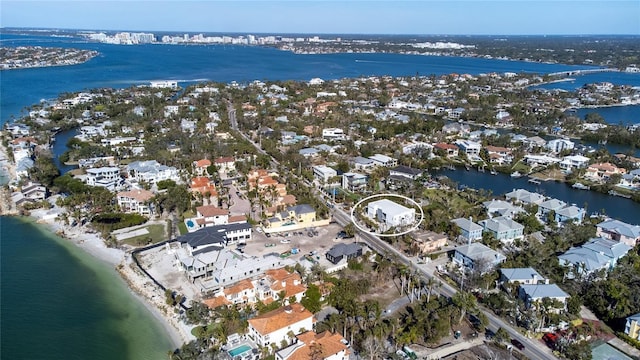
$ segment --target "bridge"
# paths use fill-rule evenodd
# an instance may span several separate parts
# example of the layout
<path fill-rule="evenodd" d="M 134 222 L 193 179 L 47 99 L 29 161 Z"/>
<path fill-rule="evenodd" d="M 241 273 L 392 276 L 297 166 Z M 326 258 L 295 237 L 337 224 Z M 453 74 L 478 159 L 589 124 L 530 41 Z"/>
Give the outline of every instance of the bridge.
<path fill-rule="evenodd" d="M 596 69 L 592 69 L 574 70 L 557 72 L 546 74 L 549 76 L 569 76 L 584 75 L 593 73 L 612 72 L 619 72 L 620 70 L 613 68 L 598 68 Z"/>

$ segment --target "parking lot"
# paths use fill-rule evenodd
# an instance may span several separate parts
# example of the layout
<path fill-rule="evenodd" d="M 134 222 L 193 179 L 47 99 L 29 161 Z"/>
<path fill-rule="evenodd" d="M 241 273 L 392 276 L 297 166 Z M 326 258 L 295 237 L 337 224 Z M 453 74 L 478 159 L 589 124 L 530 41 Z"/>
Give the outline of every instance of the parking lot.
<path fill-rule="evenodd" d="M 253 256 L 261 256 L 266 254 L 275 252 L 280 254 L 292 251 L 297 253 L 290 255 L 290 258 L 297 261 L 304 256 L 309 254 L 315 251 L 320 258 L 320 264 L 325 267 L 332 265 L 325 258 L 325 253 L 333 246 L 339 242 L 351 242 L 355 239 L 336 239 L 337 234 L 343 229 L 339 224 L 331 224 L 327 226 L 304 230 L 287 232 L 268 235 L 254 230 L 252 234 L 252 240 L 242 249 L 245 254 Z"/>

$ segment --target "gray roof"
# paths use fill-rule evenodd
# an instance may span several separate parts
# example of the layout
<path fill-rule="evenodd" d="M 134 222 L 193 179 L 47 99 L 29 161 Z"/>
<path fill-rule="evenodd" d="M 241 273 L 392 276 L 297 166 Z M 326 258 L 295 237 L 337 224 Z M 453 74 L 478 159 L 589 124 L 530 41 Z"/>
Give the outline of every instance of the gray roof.
<path fill-rule="evenodd" d="M 497 261 L 500 262 L 506 260 L 506 257 L 502 254 L 492 249 L 481 243 L 471 243 L 473 244 L 464 245 L 456 248 L 455 251 L 460 253 L 466 257 L 471 259 L 475 261 L 483 259 L 489 260 L 489 262 L 493 263 Z"/>
<path fill-rule="evenodd" d="M 563 254 L 558 256 L 559 259 L 575 265 L 584 264 L 584 271 L 590 272 L 604 268 L 610 261 L 619 259 L 629 251 L 631 247 L 625 244 L 614 241 L 601 238 L 593 238 L 583 245 L 579 247 L 573 247 Z"/>
<path fill-rule="evenodd" d="M 483 203 L 483 204 L 489 214 L 497 213 L 503 216 L 512 216 L 516 214 L 525 211 L 521 207 L 517 207 L 509 202 L 502 200 L 494 200 L 488 201 Z"/>
<path fill-rule="evenodd" d="M 353 158 L 353 162 L 357 164 L 366 165 L 370 165 L 374 164 L 374 160 L 373 160 L 369 158 L 365 158 L 360 156 Z"/>
<path fill-rule="evenodd" d="M 627 317 L 627 320 L 631 320 L 633 321 L 640 322 L 640 313 L 633 315 Z"/>
<path fill-rule="evenodd" d="M 402 165 L 400 165 L 392 169 L 389 170 L 402 173 L 414 176 L 417 176 L 423 173 L 423 170 L 417 169 Z"/>
<path fill-rule="evenodd" d="M 485 228 L 497 233 L 503 231 L 508 231 L 514 229 L 524 229 L 524 226 L 511 219 L 503 217 L 498 217 L 490 219 L 482 220 L 481 223 L 485 224 Z"/>
<path fill-rule="evenodd" d="M 504 268 L 500 269 L 501 274 L 509 281 L 524 280 L 532 279 L 535 277 L 540 280 L 545 278 L 539 274 L 534 268 L 529 267 L 527 268 Z"/>
<path fill-rule="evenodd" d="M 577 218 L 581 215 L 582 211 L 582 208 L 576 207 L 578 206 L 571 205 L 556 211 L 556 214 L 569 218 Z"/>
<path fill-rule="evenodd" d="M 614 232 L 629 238 L 636 238 L 640 237 L 640 226 L 636 225 L 631 225 L 618 220 L 607 220 L 597 225 L 598 228 L 601 228 L 609 232 Z"/>
<path fill-rule="evenodd" d="M 530 192 L 526 190 L 522 189 L 514 189 L 513 191 L 506 194 L 505 195 L 507 199 L 514 199 L 521 202 L 526 203 L 536 203 L 536 204 L 540 203 L 544 200 L 544 196 L 537 193 Z"/>
<path fill-rule="evenodd" d="M 526 296 L 532 299 L 539 299 L 547 297 L 552 298 L 559 298 L 563 297 L 565 298 L 570 296 L 555 284 L 534 284 L 532 285 L 520 285 L 520 289 L 526 294 Z"/>
<path fill-rule="evenodd" d="M 195 247 L 212 244 L 221 244 L 221 246 L 226 245 L 227 240 L 226 236 L 227 232 L 250 229 L 251 225 L 248 223 L 234 223 L 230 224 L 227 224 L 205 227 L 194 232 L 185 234 L 176 239 L 182 243 L 188 243 L 191 247 Z"/>
<path fill-rule="evenodd" d="M 341 256 L 349 257 L 349 255 L 354 254 L 362 250 L 362 246 L 357 243 L 352 243 L 348 244 L 340 243 L 333 246 L 326 254 L 334 258 Z"/>
<path fill-rule="evenodd" d="M 155 173 L 166 170 L 171 168 L 176 169 L 165 165 L 162 165 L 155 160 L 149 160 L 147 161 L 136 161 L 131 163 L 127 165 L 127 171 L 133 170 L 142 173 Z"/>
<path fill-rule="evenodd" d="M 314 148 L 302 148 L 304 149 L 300 149 L 299 152 L 300 155 L 312 155 L 320 153 L 318 152 L 320 151 Z"/>
<path fill-rule="evenodd" d="M 551 210 L 557 211 L 561 209 L 566 206 L 566 203 L 562 201 L 555 199 L 552 198 L 539 204 L 539 207 Z"/>
<path fill-rule="evenodd" d="M 481 226 L 465 218 L 459 218 L 451 220 L 457 225 L 457 226 L 466 231 L 469 232 L 481 230 L 483 229 Z"/>
<path fill-rule="evenodd" d="M 307 204 L 300 204 L 298 205 L 292 206 L 287 208 L 287 211 L 293 211 L 297 214 L 315 213 L 315 210 L 311 205 Z"/>

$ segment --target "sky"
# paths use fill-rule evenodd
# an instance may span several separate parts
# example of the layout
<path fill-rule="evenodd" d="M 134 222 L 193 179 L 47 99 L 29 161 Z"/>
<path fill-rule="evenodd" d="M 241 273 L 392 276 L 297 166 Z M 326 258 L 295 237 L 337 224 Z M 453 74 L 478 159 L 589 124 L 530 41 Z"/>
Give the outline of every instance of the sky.
<path fill-rule="evenodd" d="M 358 34 L 472 35 L 578 35 L 619 34 L 640 35 L 640 0 L 603 1 L 589 0 L 504 0 L 500 1 L 478 0 L 449 0 L 373 1 L 348 0 L 338 1 L 319 0 L 257 1 L 240 0 L 230 1 L 204 0 L 195 1 L 185 0 L 101 0 L 0 0 L 0 27 L 11 27 L 143 31 L 250 33 Z"/>

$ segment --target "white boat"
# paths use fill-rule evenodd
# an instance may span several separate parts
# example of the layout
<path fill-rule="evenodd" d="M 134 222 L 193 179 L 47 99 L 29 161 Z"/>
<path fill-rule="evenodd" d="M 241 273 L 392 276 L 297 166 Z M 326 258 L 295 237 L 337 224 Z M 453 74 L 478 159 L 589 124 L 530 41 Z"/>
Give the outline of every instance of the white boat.
<path fill-rule="evenodd" d="M 519 178 L 523 175 L 517 171 L 516 171 L 512 173 L 511 174 L 510 176 L 514 178 Z"/>
<path fill-rule="evenodd" d="M 541 181 L 537 179 L 533 178 L 531 178 L 527 181 L 530 183 L 539 185 L 540 183 L 541 185 Z"/>
<path fill-rule="evenodd" d="M 573 184 L 572 187 L 573 188 L 581 190 L 590 190 L 590 187 L 578 182 L 577 182 Z"/>

